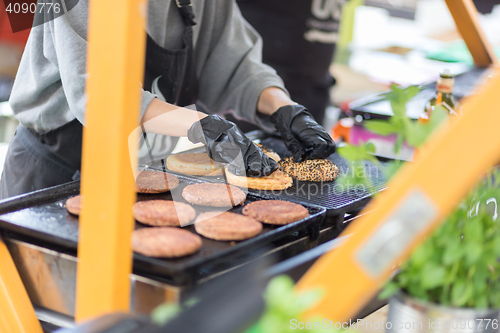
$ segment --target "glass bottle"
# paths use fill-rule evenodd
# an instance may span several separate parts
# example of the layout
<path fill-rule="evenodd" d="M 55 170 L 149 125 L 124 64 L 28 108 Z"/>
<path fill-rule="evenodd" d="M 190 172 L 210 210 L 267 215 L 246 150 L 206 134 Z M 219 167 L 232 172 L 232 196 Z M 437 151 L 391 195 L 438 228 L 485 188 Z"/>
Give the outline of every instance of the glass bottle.
<path fill-rule="evenodd" d="M 458 101 L 453 95 L 454 77 L 450 70 L 446 69 L 440 73 L 440 77 L 437 82 L 436 89 L 436 94 L 432 98 L 428 100 L 425 106 L 425 113 L 427 113 L 427 119 L 438 104 L 446 109 L 450 115 L 456 116 L 460 114 Z M 439 95 L 441 95 L 440 102 L 438 99 Z"/>

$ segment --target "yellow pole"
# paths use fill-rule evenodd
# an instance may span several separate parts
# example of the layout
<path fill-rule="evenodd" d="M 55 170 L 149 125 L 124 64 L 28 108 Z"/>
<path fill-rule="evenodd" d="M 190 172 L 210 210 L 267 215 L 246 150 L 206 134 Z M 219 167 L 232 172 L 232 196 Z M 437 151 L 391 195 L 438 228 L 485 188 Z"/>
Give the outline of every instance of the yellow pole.
<path fill-rule="evenodd" d="M 472 0 L 445 0 L 450 12 L 454 19 L 458 30 L 466 44 L 473 58 L 476 65 L 480 67 L 499 64 L 497 60 L 492 47 L 489 43 L 479 23 L 477 10 Z"/>
<path fill-rule="evenodd" d="M 135 197 L 133 173 L 129 161 L 136 161 L 136 156 L 129 157 L 128 137 L 138 124 L 140 101 L 140 85 L 143 75 L 145 48 L 145 16 L 147 5 L 146 0 L 92 0 L 90 4 L 88 37 L 89 44 L 87 56 L 88 63 L 86 128 L 83 137 L 82 176 L 81 192 L 83 197 L 83 209 L 80 219 L 76 300 L 76 320 L 80 321 L 115 311 L 128 311 L 130 296 L 129 275 L 131 271 L 132 256 L 130 238 L 134 223 L 131 210 Z"/>
<path fill-rule="evenodd" d="M 409 255 L 414 247 L 439 224 L 474 184 L 478 181 L 480 174 L 497 163 L 500 155 L 500 134 L 497 127 L 500 122 L 500 75 L 497 75 L 480 94 L 464 102 L 462 115 L 449 125 L 442 128 L 432 136 L 422 151 L 416 163 L 407 163 L 388 184 L 388 189 L 375 198 L 370 206 L 371 213 L 361 217 L 343 232 L 351 235 L 339 249 L 331 251 L 320 258 L 302 278 L 296 287 L 300 290 L 319 287 L 327 291 L 321 302 L 305 316 L 312 314 L 338 322 L 342 322 L 358 311 L 368 301 L 387 278 L 395 266 Z"/>
<path fill-rule="evenodd" d="M 4 242 L 0 238 L 0 332 L 19 333 L 42 333 L 42 329 L 36 316 L 32 305 L 10 254 Z"/>

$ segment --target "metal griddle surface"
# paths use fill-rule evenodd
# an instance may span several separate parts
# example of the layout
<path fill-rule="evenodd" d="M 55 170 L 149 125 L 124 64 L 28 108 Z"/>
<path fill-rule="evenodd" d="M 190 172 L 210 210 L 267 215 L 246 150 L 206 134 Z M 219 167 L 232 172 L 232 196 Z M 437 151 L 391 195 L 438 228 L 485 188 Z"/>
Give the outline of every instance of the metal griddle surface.
<path fill-rule="evenodd" d="M 199 252 L 193 255 L 176 259 L 160 259 L 148 257 L 134 253 L 134 271 L 148 276 L 155 277 L 171 284 L 184 285 L 250 260 L 254 256 L 259 254 L 264 247 L 288 242 L 318 231 L 325 214 L 324 208 L 311 205 L 305 205 L 310 213 L 310 217 L 285 226 L 278 226 L 264 225 L 263 231 L 256 237 L 240 242 L 222 242 L 212 240 L 202 237 L 203 245 Z M 79 192 L 79 181 L 69 184 L 58 186 L 0 202 L 0 228 L 52 244 L 76 250 L 78 242 L 78 217 L 68 213 L 65 207 L 65 201 Z M 138 200 L 163 199 L 172 199 L 171 193 L 164 194 L 138 194 Z M 185 177 L 179 176 L 180 184 L 176 191 L 181 192 L 183 188 L 189 184 L 201 182 Z M 263 198 L 249 192 L 245 204 Z M 198 212 L 211 210 L 207 207 L 193 206 Z M 236 213 L 241 213 L 242 205 L 229 210 Z M 136 223 L 136 228 L 147 227 L 139 223 Z M 193 226 L 184 227 L 195 233 Z M 174 194 L 176 200 L 180 197 Z"/>

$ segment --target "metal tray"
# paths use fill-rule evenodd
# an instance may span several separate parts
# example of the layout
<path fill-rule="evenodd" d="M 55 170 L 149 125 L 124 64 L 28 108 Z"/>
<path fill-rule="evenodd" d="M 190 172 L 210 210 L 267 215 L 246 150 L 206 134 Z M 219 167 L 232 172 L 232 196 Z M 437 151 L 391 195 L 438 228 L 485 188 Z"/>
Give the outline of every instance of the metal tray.
<path fill-rule="evenodd" d="M 203 241 L 202 247 L 199 252 L 190 256 L 176 259 L 161 259 L 147 257 L 134 252 L 134 272 L 160 280 L 173 285 L 186 285 L 252 260 L 267 246 L 278 246 L 295 240 L 306 235 L 315 238 L 319 234 L 320 226 L 325 216 L 325 209 L 314 205 L 303 205 L 310 211 L 310 216 L 304 219 L 285 226 L 273 226 L 264 224 L 263 231 L 256 237 L 240 242 L 222 242 L 212 240 L 202 237 Z M 76 250 L 78 241 L 78 217 L 68 213 L 64 205 L 68 198 L 79 193 L 80 182 L 73 182 L 9 199 L 0 202 L 0 229 L 10 231 L 50 244 Z M 171 199 L 171 193 L 164 194 L 138 194 L 138 200 L 161 199 Z M 179 191 L 188 184 L 197 183 L 204 181 L 179 175 Z M 254 201 L 266 199 L 256 194 L 248 193 L 245 204 Z M 241 213 L 242 205 L 229 210 L 236 213 Z M 205 211 L 209 208 L 194 206 L 197 211 Z M 193 226 L 187 226 L 186 229 L 195 232 Z M 139 223 L 135 223 L 137 228 L 146 227 Z"/>

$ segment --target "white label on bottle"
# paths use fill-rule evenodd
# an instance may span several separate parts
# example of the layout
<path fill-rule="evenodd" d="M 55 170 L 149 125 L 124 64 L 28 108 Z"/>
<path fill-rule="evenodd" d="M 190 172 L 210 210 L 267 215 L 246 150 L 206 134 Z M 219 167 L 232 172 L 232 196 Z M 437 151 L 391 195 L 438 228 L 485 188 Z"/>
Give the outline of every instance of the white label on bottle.
<path fill-rule="evenodd" d="M 396 208 L 394 212 L 390 214 L 386 220 L 369 238 L 357 253 L 356 257 L 360 265 L 373 277 L 377 277 L 395 264 L 396 258 L 409 246 L 413 239 L 422 233 L 434 220 L 437 216 L 438 210 L 433 201 L 420 189 L 413 189 L 407 196 Z"/>
<path fill-rule="evenodd" d="M 441 78 L 437 81 L 437 85 L 436 89 L 438 92 L 445 93 L 452 93 L 453 88 L 454 84 L 454 78 Z"/>

